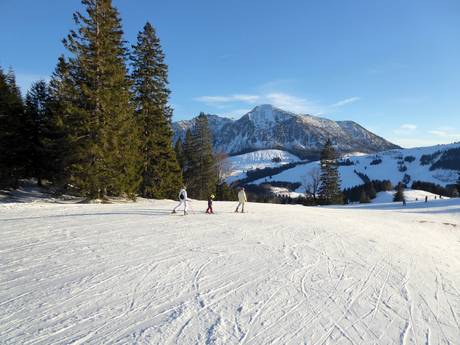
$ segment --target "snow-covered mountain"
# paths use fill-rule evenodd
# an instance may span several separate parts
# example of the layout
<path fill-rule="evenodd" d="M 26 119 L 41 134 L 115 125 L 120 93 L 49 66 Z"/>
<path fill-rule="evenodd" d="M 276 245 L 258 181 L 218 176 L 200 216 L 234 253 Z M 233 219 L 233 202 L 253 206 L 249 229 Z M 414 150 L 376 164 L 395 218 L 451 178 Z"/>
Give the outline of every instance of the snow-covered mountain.
<path fill-rule="evenodd" d="M 259 105 L 238 120 L 233 120 L 213 115 L 208 115 L 208 119 L 213 136 L 215 150 L 225 152 L 232 155 L 263 149 L 279 149 L 291 152 L 302 158 L 317 158 L 325 142 L 328 138 L 332 139 L 338 151 L 342 153 L 360 152 L 371 153 L 397 148 L 399 147 L 374 134 L 353 121 L 334 121 L 324 118 L 309 115 L 297 114 L 279 109 L 270 105 Z M 194 127 L 195 119 L 186 121 L 180 121 L 173 124 L 175 139 L 184 137 L 186 130 Z"/>
<path fill-rule="evenodd" d="M 394 186 L 402 180 L 409 186 L 414 181 L 421 181 L 434 183 L 443 186 L 456 183 L 460 166 L 460 143 L 408 149 L 395 149 L 374 154 L 347 156 L 341 159 L 341 165 L 339 169 L 342 188 L 347 188 L 363 184 L 363 179 L 358 175 L 365 175 L 371 180 L 390 180 Z M 275 181 L 297 183 L 302 183 L 313 169 L 319 169 L 319 161 L 304 163 L 275 174 L 250 182 L 257 184 Z M 233 180 L 245 178 L 246 174 L 238 176 L 233 176 Z"/>

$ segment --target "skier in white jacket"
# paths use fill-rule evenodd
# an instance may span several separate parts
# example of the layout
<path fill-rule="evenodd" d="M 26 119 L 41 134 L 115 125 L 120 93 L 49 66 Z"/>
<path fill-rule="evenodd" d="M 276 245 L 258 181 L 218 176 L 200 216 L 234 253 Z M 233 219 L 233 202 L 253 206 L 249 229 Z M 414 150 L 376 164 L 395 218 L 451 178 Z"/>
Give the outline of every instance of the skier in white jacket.
<path fill-rule="evenodd" d="M 179 193 L 179 204 L 174 208 L 172 212 L 173 214 L 176 213 L 176 209 L 178 209 L 182 204 L 184 207 L 184 215 L 188 214 L 187 213 L 187 195 L 186 186 L 183 186 Z"/>
<path fill-rule="evenodd" d="M 244 213 L 244 207 L 247 200 L 246 194 L 243 186 L 238 193 L 238 200 L 239 202 L 237 207 L 235 211 L 235 213 L 238 213 L 239 207 L 242 206 L 241 214 L 242 213 Z"/>

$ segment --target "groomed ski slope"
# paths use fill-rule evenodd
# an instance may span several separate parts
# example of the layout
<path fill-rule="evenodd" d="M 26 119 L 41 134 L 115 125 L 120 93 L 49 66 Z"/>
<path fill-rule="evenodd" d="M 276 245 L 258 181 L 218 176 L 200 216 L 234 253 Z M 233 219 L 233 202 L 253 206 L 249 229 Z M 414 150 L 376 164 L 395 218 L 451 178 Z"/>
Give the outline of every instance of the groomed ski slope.
<path fill-rule="evenodd" d="M 260 204 L 248 204 L 248 214 L 233 214 L 235 203 L 215 202 L 216 215 L 204 215 L 205 202 L 193 202 L 193 208 L 201 213 L 185 216 L 168 214 L 175 202 L 159 201 L 107 205 L 83 204 L 0 204 L 0 344 L 381 344 L 460 344 L 460 199 L 408 204 L 404 209 L 398 204 L 390 204 L 329 208 Z"/>

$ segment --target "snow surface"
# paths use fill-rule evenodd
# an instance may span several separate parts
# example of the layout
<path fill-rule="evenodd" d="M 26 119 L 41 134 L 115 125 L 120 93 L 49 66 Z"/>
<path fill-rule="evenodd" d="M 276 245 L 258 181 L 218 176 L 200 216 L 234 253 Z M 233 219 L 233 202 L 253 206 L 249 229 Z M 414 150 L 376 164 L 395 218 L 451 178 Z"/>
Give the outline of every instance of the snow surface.
<path fill-rule="evenodd" d="M 235 203 L 215 202 L 216 215 L 204 215 L 205 202 L 191 202 L 195 213 L 185 216 L 168 214 L 175 203 L 171 201 L 143 201 L 127 204 L 0 204 L 0 344 L 358 344 L 460 344 L 460 199 L 408 204 L 404 209 L 399 203 L 362 205 L 347 207 L 310 207 L 248 203 L 247 214 L 233 214 Z"/>
<path fill-rule="evenodd" d="M 436 200 L 440 197 L 436 194 L 421 190 L 405 189 L 404 194 L 406 202 L 425 202 L 425 197 L 428 197 L 428 201 Z M 372 203 L 389 203 L 393 202 L 395 191 L 385 191 L 377 193 L 376 198 L 372 200 Z M 444 199 L 450 199 L 447 197 L 441 197 Z"/>
<path fill-rule="evenodd" d="M 422 166 L 420 163 L 420 157 L 425 154 L 432 154 L 437 151 L 442 151 L 453 148 L 460 147 L 460 143 L 453 144 L 409 149 L 403 149 L 386 151 L 375 154 L 347 156 L 354 164 L 349 166 L 340 166 L 339 171 L 341 179 L 341 185 L 342 189 L 351 187 L 363 184 L 363 180 L 354 172 L 355 170 L 367 175 L 372 180 L 390 180 L 395 186 L 402 180 L 407 173 L 411 178 L 409 185 L 416 180 L 435 183 L 444 186 L 450 184 L 455 183 L 458 177 L 457 171 L 452 170 L 440 169 L 430 171 L 431 164 Z M 299 165 L 272 176 L 271 181 L 299 182 L 302 183 L 304 177 L 308 175 L 311 170 L 319 168 L 319 162 L 311 162 L 305 165 Z M 408 156 L 416 157 L 414 162 L 404 162 L 408 170 L 401 172 L 398 168 L 398 162 Z M 375 165 L 369 164 L 376 158 L 382 159 L 382 163 Z M 267 182 L 265 178 L 252 182 L 256 184 Z"/>

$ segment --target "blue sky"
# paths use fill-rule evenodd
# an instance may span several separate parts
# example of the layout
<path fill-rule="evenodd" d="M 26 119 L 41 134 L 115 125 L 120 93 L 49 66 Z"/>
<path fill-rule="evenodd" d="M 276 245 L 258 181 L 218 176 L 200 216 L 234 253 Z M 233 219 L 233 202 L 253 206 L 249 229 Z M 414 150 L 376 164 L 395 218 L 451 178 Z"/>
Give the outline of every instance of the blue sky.
<path fill-rule="evenodd" d="M 280 1 L 260 0 L 235 0 L 227 1 L 205 0 L 189 1 L 113 0 L 122 15 L 127 42 L 133 43 L 137 33 L 148 19 L 155 26 L 166 54 L 170 70 L 171 103 L 175 109 L 174 120 L 190 118 L 203 111 L 237 118 L 258 104 L 269 103 L 287 110 L 323 116 L 336 120 L 353 120 L 400 145 L 408 147 L 460 141 L 460 1 L 456 0 L 331 0 L 321 1 L 291 0 Z M 73 26 L 72 13 L 81 7 L 79 0 L 0 0 L 0 67 L 14 67 L 20 86 L 25 90 L 33 80 L 48 77 L 53 70 L 59 55 L 65 52 L 61 40 Z"/>

